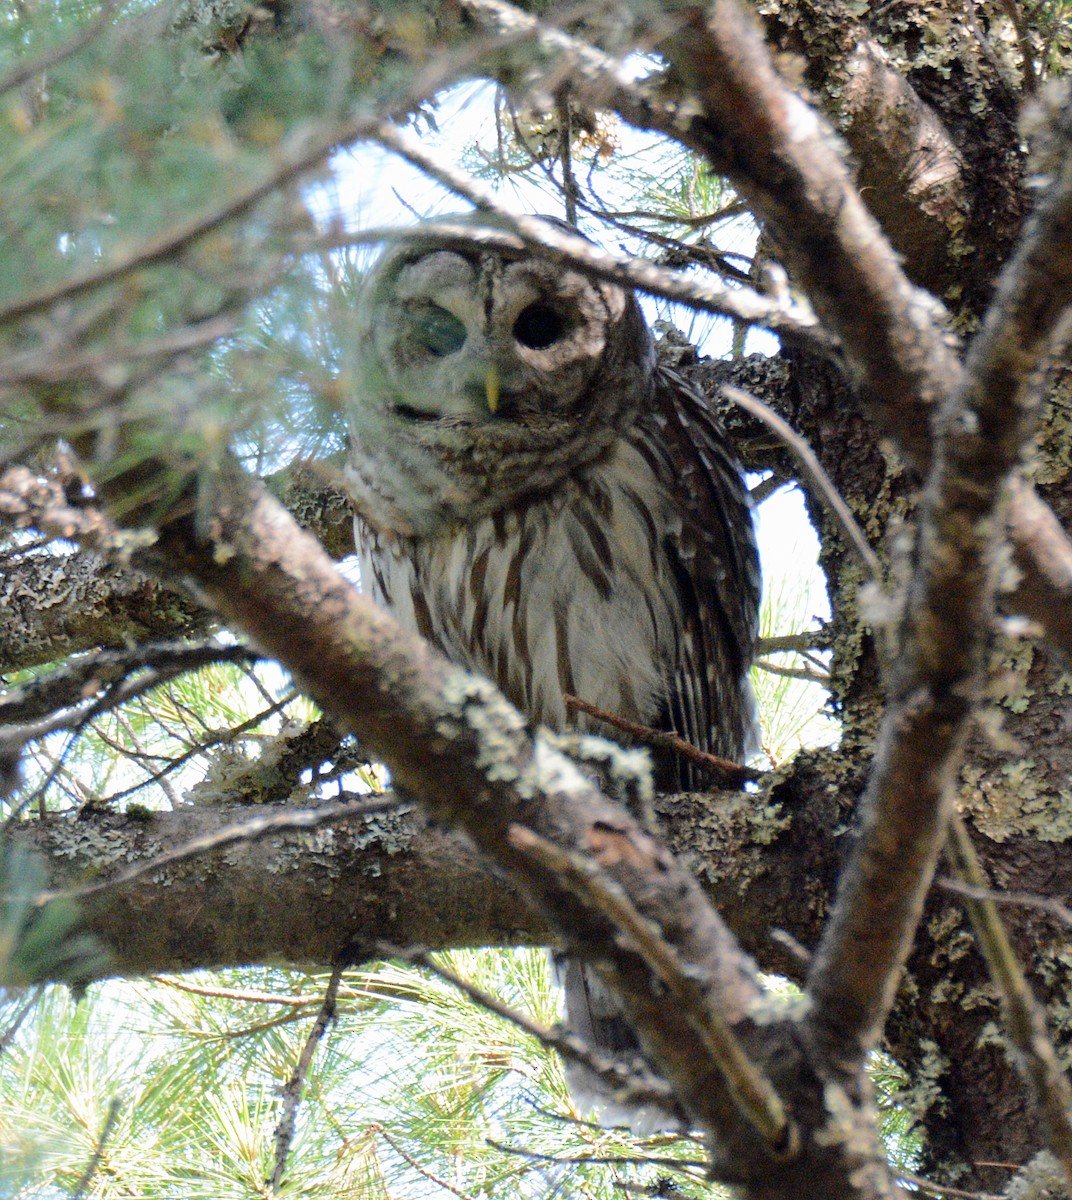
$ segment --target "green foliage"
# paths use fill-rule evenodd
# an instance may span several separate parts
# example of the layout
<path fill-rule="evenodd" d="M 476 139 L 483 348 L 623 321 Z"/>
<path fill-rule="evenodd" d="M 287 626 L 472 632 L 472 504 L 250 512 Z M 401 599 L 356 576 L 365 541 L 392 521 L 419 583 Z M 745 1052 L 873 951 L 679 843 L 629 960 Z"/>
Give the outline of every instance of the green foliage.
<path fill-rule="evenodd" d="M 0 995 L 4 989 L 21 988 L 38 979 L 59 979 L 78 982 L 100 975 L 107 966 L 107 957 L 93 938 L 79 929 L 79 914 L 74 904 L 61 898 L 44 905 L 38 901 L 46 887 L 47 873 L 40 857 L 3 839 L 0 843 Z"/>
<path fill-rule="evenodd" d="M 315 256 L 319 237 L 303 192 L 325 169 L 334 138 L 368 100 L 390 90 L 358 61 L 371 52 L 341 38 L 330 43 L 310 32 L 290 43 L 267 38 L 238 55 L 207 54 L 203 28 L 176 32 L 165 8 L 135 10 L 102 25 L 97 6 L 56 5 L 62 37 L 39 10 L 0 22 L 0 79 L 71 40 L 88 23 L 97 35 L 24 86 L 0 93 L 0 352 L 8 371 L 0 380 L 0 462 L 20 457 L 61 430 L 98 466 L 98 482 L 121 481 L 129 502 L 157 515 L 240 434 L 247 454 L 278 461 L 297 452 L 281 414 L 302 425 L 305 448 L 332 434 L 332 413 L 311 399 L 333 372 L 322 341 L 324 274 Z M 316 145 L 324 148 L 302 171 L 287 167 Z M 158 468 L 133 485 L 131 476 L 152 461 Z M 367 94 L 355 89 L 354 78 L 366 80 Z M 405 81 L 396 63 L 394 87 Z"/>
<path fill-rule="evenodd" d="M 150 983 L 100 985 L 77 1007 L 60 987 L 48 990 L 15 1040 L 0 1075 L 0 1194 L 15 1200 L 66 1193 L 90 1160 L 112 1100 L 119 1099 L 118 1113 L 88 1195 L 232 1199 L 265 1195 L 264 1181 L 271 1173 L 282 1086 L 289 1080 L 322 998 L 325 978 L 280 971 L 244 971 Z M 712 1195 L 707 1185 L 665 1164 L 594 1163 L 595 1158 L 697 1159 L 700 1149 L 688 1139 L 662 1137 L 639 1145 L 626 1135 L 573 1122 L 559 1062 L 529 1036 L 466 1001 L 453 987 L 416 969 L 385 964 L 345 974 L 334 1023 L 319 1048 L 306 1083 L 281 1195 L 326 1195 L 350 1198 L 439 1195 L 448 1187 L 470 1197 L 615 1196 L 621 1183 L 648 1184 L 670 1173 L 687 1196 Z M 441 956 L 455 970 L 549 1025 L 555 1020 L 555 997 L 543 951 L 459 952 Z"/>

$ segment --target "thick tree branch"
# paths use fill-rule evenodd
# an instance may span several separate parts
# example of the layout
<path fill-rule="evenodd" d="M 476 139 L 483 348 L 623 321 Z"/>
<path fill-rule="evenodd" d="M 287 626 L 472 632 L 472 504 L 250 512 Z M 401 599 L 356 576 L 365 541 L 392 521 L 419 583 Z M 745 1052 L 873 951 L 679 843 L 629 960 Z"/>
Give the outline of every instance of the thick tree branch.
<path fill-rule="evenodd" d="M 14 672 L 101 647 L 120 647 L 153 638 L 199 635 L 214 623 L 213 616 L 184 594 L 131 567 L 84 549 L 61 555 L 51 552 L 29 553 L 4 566 L 0 580 L 0 670 Z M 353 514 L 342 491 L 334 484 L 329 467 L 298 461 L 264 480 L 267 485 L 302 527 L 313 533 L 333 558 L 341 559 L 353 553 Z"/>
<path fill-rule="evenodd" d="M 64 556 L 30 555 L 4 570 L 0 586 L 0 661 L 5 671 L 18 671 L 102 646 L 122 646 L 132 640 L 203 631 L 210 623 L 210 615 L 186 598 L 141 573 L 117 565 L 94 553 L 78 552 Z"/>
<path fill-rule="evenodd" d="M 623 941 L 639 949 L 669 993 L 689 1016 L 713 1062 L 718 1063 L 731 1100 L 740 1115 L 762 1139 L 769 1152 L 780 1158 L 791 1158 L 799 1152 L 799 1136 L 776 1090 L 747 1054 L 718 1007 L 712 1007 L 706 989 L 693 978 L 692 973 L 619 889 L 609 886 L 589 859 L 565 852 L 523 826 L 514 826 L 510 832 L 511 842 L 534 856 L 546 869 L 564 882 L 568 889 L 607 916 Z"/>
<path fill-rule="evenodd" d="M 1072 298 L 1072 120 L 1064 118 L 1060 132 L 1066 150 L 1059 172 L 1030 220 L 1023 241 L 1000 278 L 993 303 L 970 350 L 958 386 L 943 407 L 934 464 L 920 510 L 916 566 L 899 632 L 898 660 L 890 683 L 891 701 L 880 732 L 874 768 L 863 800 L 860 838 L 812 969 L 808 988 L 816 1002 L 816 1022 L 833 1043 L 862 1054 L 876 1042 L 888 1012 L 948 825 L 954 777 L 972 706 L 981 696 L 984 651 L 996 572 L 993 557 L 1002 532 L 1002 498 L 1006 483 L 1025 452 L 1041 402 L 1038 371 L 1068 331 L 1067 310 Z"/>
<path fill-rule="evenodd" d="M 936 111 L 923 101 L 909 80 L 896 69 L 884 48 L 840 0 L 807 0 L 802 4 L 787 5 L 769 17 L 769 32 L 780 48 L 805 55 L 807 83 L 815 89 L 854 155 L 858 189 L 905 264 L 906 273 L 915 281 L 940 295 L 951 272 L 961 265 L 955 251 L 972 206 L 963 157 Z"/>
<path fill-rule="evenodd" d="M 303 807 L 266 802 L 262 787 L 244 793 L 240 777 L 226 803 L 199 804 L 196 790 L 176 811 L 121 815 L 99 810 L 16 823 L 9 832 L 15 843 L 39 850 L 49 866 L 48 890 L 72 894 L 110 957 L 109 972 L 126 975 L 276 961 L 329 964 L 345 947 L 369 948 L 380 940 L 438 948 L 548 941 L 550 933 L 545 923 L 477 856 L 468 840 L 429 823 L 412 807 L 384 795 L 384 809 L 370 813 L 362 796 L 347 804 Z M 798 758 L 795 774 L 782 771 L 777 789 L 758 808 L 755 796 L 732 792 L 659 798 L 658 811 L 676 852 L 703 866 L 704 887 L 767 968 L 800 973 L 769 938 L 770 928 L 788 923 L 798 941 L 816 943 L 840 852 L 834 832 L 844 815 L 827 804 L 829 766 L 817 772 Z M 815 902 L 786 908 L 785 896 L 805 896 L 810 890 Z M 1072 874 L 1054 877 L 1054 888 L 1072 890 Z M 324 756 L 318 740 L 304 762 Z M 277 801 L 287 793 L 285 778 L 275 793 Z M 772 825 L 764 813 L 766 806 L 779 817 Z"/>
<path fill-rule="evenodd" d="M 411 809 L 363 813 L 356 805 L 353 818 L 316 827 L 317 809 L 255 806 L 184 807 L 179 811 L 133 816 L 97 812 L 21 823 L 10 832 L 17 842 L 39 850 L 49 865 L 52 891 L 76 894 L 87 927 L 108 954 L 108 973 L 129 976 L 255 963 L 326 964 L 345 956 L 373 955 L 381 939 L 401 944 L 416 936 L 429 948 L 544 941 L 550 931 L 519 895 L 491 871 L 466 839 L 447 833 Z M 306 815 L 305 828 L 257 828 L 268 818 L 288 820 Z"/>
<path fill-rule="evenodd" d="M 511 824 L 523 824 L 592 857 L 630 895 L 697 972 L 697 984 L 728 1021 L 741 1028 L 760 993 L 752 969 L 691 878 L 621 810 L 601 799 L 571 764 L 539 741 L 530 742 L 523 721 L 488 684 L 457 669 L 398 627 L 341 579 L 322 550 L 293 525 L 283 510 L 241 472 L 232 469 L 221 483 L 209 526 L 183 517 L 162 529 L 151 558 L 192 577 L 223 616 L 286 665 L 343 728 L 358 731 L 367 750 L 390 763 L 397 784 L 421 796 L 435 818 L 460 826 L 554 920 L 570 945 L 590 955 L 598 946 L 598 964 L 620 994 L 645 1046 L 696 1120 L 713 1129 L 737 1162 L 761 1164 L 767 1157 L 753 1132 L 738 1119 L 724 1081 L 708 1059 L 686 1013 L 665 1008 L 643 957 L 618 945 L 604 916 L 589 910 L 507 837 Z"/>

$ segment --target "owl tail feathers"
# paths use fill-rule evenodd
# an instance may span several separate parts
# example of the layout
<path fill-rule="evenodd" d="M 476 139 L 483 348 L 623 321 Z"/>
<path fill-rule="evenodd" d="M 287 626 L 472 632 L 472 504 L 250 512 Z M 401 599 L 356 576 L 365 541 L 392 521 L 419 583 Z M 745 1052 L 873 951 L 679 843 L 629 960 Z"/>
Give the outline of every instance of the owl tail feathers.
<path fill-rule="evenodd" d="M 557 978 L 564 990 L 566 1031 L 576 1036 L 597 1053 L 608 1058 L 628 1061 L 639 1056 L 640 1048 L 633 1030 L 622 1014 L 617 1002 L 591 968 L 580 962 L 552 953 L 552 960 Z M 604 1126 L 626 1126 L 640 1137 L 681 1128 L 680 1117 L 654 1103 L 630 1104 L 617 1100 L 607 1082 L 583 1065 L 567 1060 L 564 1065 L 570 1094 L 582 1115 Z"/>

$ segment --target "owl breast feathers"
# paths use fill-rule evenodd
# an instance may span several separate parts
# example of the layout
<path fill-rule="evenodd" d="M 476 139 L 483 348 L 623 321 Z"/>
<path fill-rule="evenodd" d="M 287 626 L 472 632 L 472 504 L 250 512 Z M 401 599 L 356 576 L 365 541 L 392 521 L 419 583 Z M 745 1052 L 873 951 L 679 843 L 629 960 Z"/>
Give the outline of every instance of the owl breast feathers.
<path fill-rule="evenodd" d="M 358 320 L 349 479 L 363 587 L 458 664 L 491 677 L 528 717 L 561 732 L 567 725 L 566 692 L 635 721 L 678 732 L 703 749 L 737 760 L 753 747 L 756 724 L 747 673 L 758 621 L 759 573 L 748 498 L 735 455 L 705 401 L 677 375 L 658 366 L 647 326 L 632 292 L 538 257 L 441 248 L 417 240 L 387 254 L 369 276 Z M 568 1028 L 607 1055 L 638 1048 L 615 1000 L 588 966 L 566 959 L 560 963 Z M 648 1133 L 674 1122 L 663 1110 L 621 1108 L 586 1068 L 566 1065 L 570 1087 L 580 1107 Z M 657 781 L 666 788 L 695 786 L 694 768 L 669 759 L 657 765 Z"/>
<path fill-rule="evenodd" d="M 439 248 L 416 241 L 387 253 L 368 278 L 359 318 L 349 473 L 363 585 L 405 625 L 419 632 L 461 665 L 487 675 L 532 719 L 560 731 L 567 727 L 566 692 L 632 720 L 677 732 L 701 748 L 737 760 L 755 746 L 754 706 L 747 676 L 757 624 L 759 574 L 748 498 L 732 448 L 703 399 L 681 377 L 657 365 L 649 332 L 633 293 L 533 255 Z M 658 766 L 662 786 L 695 786 L 691 767 L 669 761 Z"/>

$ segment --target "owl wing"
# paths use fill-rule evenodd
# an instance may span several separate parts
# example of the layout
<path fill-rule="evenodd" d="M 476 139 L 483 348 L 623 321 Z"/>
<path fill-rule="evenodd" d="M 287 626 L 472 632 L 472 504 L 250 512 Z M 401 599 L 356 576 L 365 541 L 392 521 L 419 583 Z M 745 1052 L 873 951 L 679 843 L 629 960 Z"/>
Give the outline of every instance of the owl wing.
<path fill-rule="evenodd" d="M 737 761 L 752 750 L 756 741 L 755 708 L 748 677 L 758 622 L 760 575 L 749 498 L 738 461 L 721 426 L 701 395 L 678 374 L 660 366 L 656 371 L 652 408 L 640 418 L 634 433 L 647 441 L 646 460 L 664 464 L 666 485 L 672 496 L 680 524 L 664 533 L 664 549 L 676 579 L 683 618 L 678 639 L 678 652 L 660 725 L 674 729 L 697 747 Z M 618 1003 L 589 965 L 567 960 L 558 966 L 566 994 L 566 1028 L 606 1055 L 626 1058 L 640 1046 Z M 676 1116 L 649 1105 L 638 1109 L 616 1103 L 600 1079 L 581 1067 L 566 1066 L 570 1090 L 582 1110 L 595 1112 L 603 1123 L 625 1122 L 640 1136 L 678 1126 Z M 658 783 L 669 788 L 702 787 L 699 771 L 676 756 L 663 759 L 656 754 Z"/>
<path fill-rule="evenodd" d="M 667 695 L 667 724 L 696 746 L 736 761 L 755 750 L 758 741 L 754 700 L 748 678 L 758 626 L 760 574 L 749 499 L 740 464 L 721 425 L 702 395 L 677 373 L 660 365 L 656 370 L 652 413 L 673 473 L 672 484 L 681 515 L 681 528 L 669 535 L 667 548 L 678 583 L 684 615 L 678 662 Z M 693 772 L 682 763 L 677 772 L 680 786 L 697 786 Z"/>

